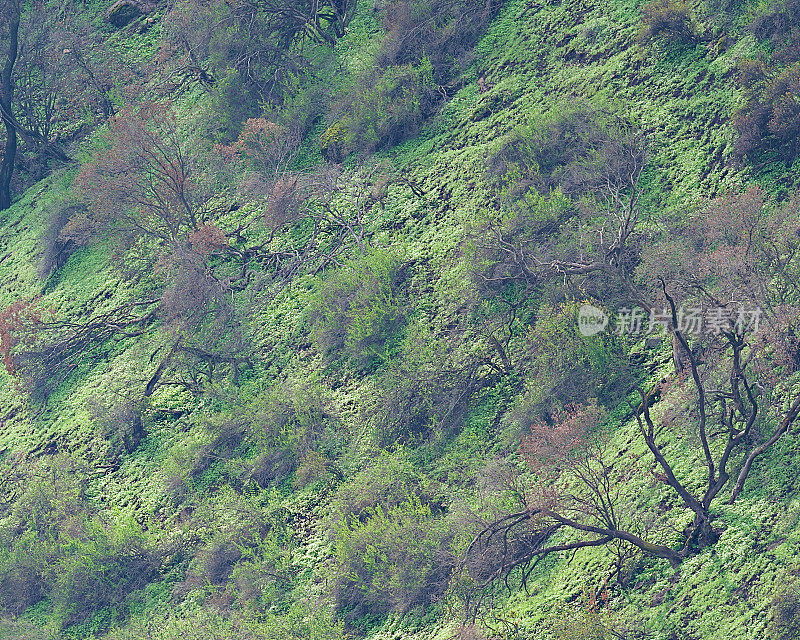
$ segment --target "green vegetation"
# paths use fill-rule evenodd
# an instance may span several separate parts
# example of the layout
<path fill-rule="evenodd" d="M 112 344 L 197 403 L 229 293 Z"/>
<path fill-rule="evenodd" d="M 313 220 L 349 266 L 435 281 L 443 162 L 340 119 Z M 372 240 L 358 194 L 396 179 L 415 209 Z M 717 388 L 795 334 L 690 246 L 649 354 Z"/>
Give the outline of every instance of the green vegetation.
<path fill-rule="evenodd" d="M 800 94 L 797 2 L 515 0 L 266 1 L 179 0 L 167 6 L 134 2 L 124 12 L 90 0 L 30 3 L 0 0 L 0 469 L 0 637 L 128 640 L 212 639 L 529 640 L 787 640 L 799 634 L 800 246 L 798 239 Z M 603 313 L 610 324 L 592 336 L 583 330 Z M 664 329 L 646 333 L 651 317 Z"/>

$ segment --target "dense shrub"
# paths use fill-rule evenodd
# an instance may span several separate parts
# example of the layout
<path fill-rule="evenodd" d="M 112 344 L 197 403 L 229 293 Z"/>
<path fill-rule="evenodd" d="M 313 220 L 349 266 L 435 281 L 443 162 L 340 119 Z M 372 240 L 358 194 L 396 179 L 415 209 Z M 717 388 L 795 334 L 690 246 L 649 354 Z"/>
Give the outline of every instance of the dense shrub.
<path fill-rule="evenodd" d="M 15 523 L 13 531 L 20 533 L 33 530 L 42 540 L 53 542 L 65 537 L 78 537 L 84 534 L 86 515 L 93 513 L 86 495 L 88 469 L 73 457 L 63 453 L 50 457 L 46 457 L 30 465 L 21 476 L 21 490 L 13 505 L 11 513 Z"/>
<path fill-rule="evenodd" d="M 233 570 L 235 565 L 243 556 L 237 540 L 223 538 L 214 540 L 201 550 L 194 560 L 197 564 L 196 572 L 203 581 L 199 584 L 225 585 Z"/>
<path fill-rule="evenodd" d="M 487 215 L 475 233 L 470 269 L 479 290 L 512 309 L 532 298 L 560 303 L 565 294 L 619 303 L 632 299 L 630 281 L 646 232 L 639 222 L 642 215 L 639 180 L 647 164 L 650 147 L 646 136 L 634 123 L 579 102 L 573 105 L 555 105 L 538 117 L 530 130 L 519 129 L 498 142 L 487 163 L 487 186 L 497 202 L 498 214 Z"/>
<path fill-rule="evenodd" d="M 212 108 L 215 113 L 215 126 L 211 133 L 212 138 L 223 144 L 231 143 L 236 140 L 246 120 L 259 117 L 261 110 L 259 104 L 260 92 L 257 87 L 247 75 L 245 71 L 234 68 L 228 68 L 224 74 L 215 84 L 212 94 Z"/>
<path fill-rule="evenodd" d="M 378 68 L 387 68 L 392 65 L 419 63 L 423 56 L 430 61 L 433 79 L 437 86 L 445 86 L 457 75 L 468 67 L 473 58 L 471 50 L 502 2 L 492 0 L 488 2 L 477 0 L 389 0 L 382 3 L 384 27 L 387 31 L 382 42 L 376 61 Z"/>
<path fill-rule="evenodd" d="M 209 597 L 207 603 L 224 609 L 232 605 L 261 612 L 279 605 L 294 582 L 293 566 L 296 534 L 290 525 L 290 514 L 281 504 L 278 495 L 270 491 L 259 491 L 252 488 L 241 494 L 224 488 L 208 499 L 191 515 L 190 527 L 202 539 L 189 565 L 185 580 L 174 587 L 174 597 L 186 597 L 192 590 Z"/>
<path fill-rule="evenodd" d="M 798 29 L 800 29 L 800 2 L 796 0 L 781 0 L 767 3 L 763 9 L 759 11 L 749 24 L 749 29 L 759 40 L 769 40 L 771 44 L 781 48 L 785 47 L 789 50 L 779 53 L 794 55 L 799 55 L 800 51 L 790 51 L 798 44 Z"/>
<path fill-rule="evenodd" d="M 554 308 L 541 308 L 535 325 L 527 333 L 527 353 L 518 367 L 525 377 L 525 391 L 512 415 L 517 419 L 549 419 L 554 413 L 566 405 L 586 403 L 590 398 L 602 397 L 612 405 L 618 401 L 620 395 L 627 392 L 631 373 L 626 365 L 621 347 L 612 333 L 583 338 L 576 330 L 577 305 L 566 305 Z"/>
<path fill-rule="evenodd" d="M 736 156 L 754 161 L 760 159 L 770 160 L 774 157 L 785 162 L 788 167 L 800 152 L 797 141 L 800 130 L 800 39 L 800 4 L 795 0 L 768 3 L 751 21 L 749 29 L 757 39 L 769 41 L 769 53 L 763 52 L 758 57 L 741 59 L 738 63 L 737 81 L 742 91 L 744 103 L 734 117 L 733 124 L 738 134 L 734 150 Z"/>
<path fill-rule="evenodd" d="M 100 517 L 86 495 L 87 471 L 74 458 L 61 454 L 52 458 L 38 461 L 18 478 L 21 488 L 2 533 L 4 552 L 0 558 L 0 604 L 7 613 L 18 614 L 46 596 L 56 624 L 61 628 L 83 622 L 100 610 L 110 609 L 118 619 L 126 616 L 125 601 L 130 593 L 143 587 L 156 575 L 160 554 L 146 539 L 134 521 L 111 521 Z"/>
<path fill-rule="evenodd" d="M 52 585 L 49 593 L 55 617 L 63 627 L 85 620 L 93 613 L 107 607 L 120 607 L 130 593 L 143 587 L 155 576 L 159 561 L 159 555 L 149 547 L 140 533 L 123 529 L 107 531 L 106 525 L 98 523 L 85 542 L 68 544 L 64 550 L 64 555 L 52 568 L 52 574 L 48 580 Z M 122 619 L 125 615 L 125 610 L 118 610 L 117 615 Z"/>
<path fill-rule="evenodd" d="M 615 182 L 643 163 L 647 155 L 647 147 L 642 134 L 633 123 L 583 102 L 578 101 L 570 104 L 556 104 L 535 119 L 531 126 L 518 128 L 499 142 L 487 162 L 487 178 L 492 189 L 507 206 L 518 201 L 534 188 L 544 195 L 557 187 L 571 197 L 582 196 L 597 189 L 608 178 Z"/>
<path fill-rule="evenodd" d="M 212 108 L 216 115 L 212 136 L 224 144 L 235 140 L 245 119 L 261 116 L 264 104 L 279 106 L 294 98 L 307 82 L 311 65 L 302 51 L 316 45 L 331 46 L 343 33 L 343 29 L 352 18 L 357 2 L 243 3 L 234 4 L 213 0 L 184 0 L 171 6 L 165 20 L 166 44 L 175 54 L 176 65 L 185 78 L 200 78 L 212 96 Z"/>
<path fill-rule="evenodd" d="M 769 626 L 770 637 L 774 640 L 789 640 L 797 637 L 800 632 L 800 585 L 795 577 L 772 599 L 772 619 Z"/>
<path fill-rule="evenodd" d="M 738 157 L 754 159 L 767 152 L 774 153 L 789 166 L 800 152 L 800 61 L 782 69 L 774 70 L 774 66 L 758 60 L 745 60 L 740 62 L 738 79 L 747 103 L 736 113 L 733 123 L 738 135 L 733 151 Z"/>
<path fill-rule="evenodd" d="M 167 481 L 177 496 L 185 496 L 187 490 L 193 487 L 201 491 L 212 490 L 227 482 L 241 488 L 252 481 L 262 489 L 281 483 L 290 477 L 300 460 L 309 453 L 316 452 L 327 457 L 334 457 L 340 454 L 336 431 L 339 425 L 335 413 L 317 385 L 290 380 L 254 397 L 222 396 L 216 400 L 225 402 L 224 408 L 213 416 L 195 418 L 205 433 L 193 443 L 185 443 L 174 450 L 172 462 L 176 470 Z"/>
<path fill-rule="evenodd" d="M 338 162 L 351 153 L 365 154 L 386 146 L 391 146 L 417 134 L 422 124 L 456 88 L 454 80 L 470 65 L 472 49 L 501 2 L 472 0 L 437 0 L 430 2 L 415 0 L 388 0 L 379 5 L 385 31 L 373 65 L 347 86 L 327 114 L 328 127 L 319 140 L 323 153 L 329 160 Z"/>
<path fill-rule="evenodd" d="M 364 519 L 379 505 L 385 508 L 398 505 L 408 500 L 415 495 L 425 497 L 427 501 L 433 499 L 432 487 L 423 487 L 424 480 L 411 464 L 402 449 L 395 453 L 382 452 L 376 456 L 368 467 L 362 470 L 339 487 L 331 502 L 330 516 L 336 526 L 342 527 L 353 518 Z"/>
<path fill-rule="evenodd" d="M 644 42 L 653 38 L 662 37 L 674 42 L 685 43 L 697 40 L 697 32 L 689 6 L 682 0 L 653 0 L 642 7 L 641 14 L 644 25 L 640 33 L 640 40 Z"/>
<path fill-rule="evenodd" d="M 378 447 L 390 449 L 398 444 L 412 446 L 453 433 L 460 427 L 472 394 L 480 385 L 477 372 L 482 363 L 483 353 L 474 336 L 459 321 L 446 336 L 436 333 L 425 319 L 418 317 L 404 327 L 404 334 L 393 357 L 374 379 L 374 390 L 361 407 L 361 417 L 369 427 L 373 443 Z"/>
<path fill-rule="evenodd" d="M 227 180 L 247 195 L 271 195 L 278 182 L 287 177 L 288 168 L 296 156 L 299 139 L 297 127 L 282 126 L 271 120 L 262 117 L 246 119 L 237 139 L 231 145 L 215 145 L 216 150 L 219 154 L 220 172 L 224 172 Z"/>
<path fill-rule="evenodd" d="M 382 616 L 392 611 L 405 612 L 416 606 L 429 604 L 446 591 L 456 560 L 450 546 L 453 535 L 446 518 L 435 516 L 430 507 L 414 497 L 394 507 L 377 506 L 366 514 L 361 521 L 354 518 L 339 527 L 335 533 L 335 576 L 334 595 L 338 609 L 352 622 L 367 615 Z"/>
<path fill-rule="evenodd" d="M 73 253 L 87 245 L 92 239 L 92 232 L 84 226 L 75 224 L 75 220 L 86 220 L 85 208 L 81 203 L 67 201 L 59 204 L 53 211 L 46 229 L 41 239 L 42 253 L 39 262 L 38 270 L 40 278 L 45 279 L 53 272 L 61 268 Z"/>
<path fill-rule="evenodd" d="M 29 531 L 12 542 L 4 538 L 5 549 L 0 559 L 0 607 L 5 613 L 17 616 L 44 598 L 47 592 L 44 574 L 47 561 L 45 549 L 39 542 L 35 533 Z"/>
<path fill-rule="evenodd" d="M 392 252 L 374 249 L 330 274 L 320 285 L 316 297 L 309 311 L 315 342 L 319 350 L 331 359 L 335 357 L 351 362 L 360 369 L 372 369 L 388 361 L 397 346 L 400 328 L 404 321 L 405 309 L 403 286 L 409 270 Z"/>
<path fill-rule="evenodd" d="M 578 611 L 565 611 L 555 617 L 552 634 L 560 640 L 611 640 L 623 634 L 607 622 L 610 616 L 607 612 L 597 610 L 597 606 L 602 603 L 595 603 L 595 607 L 587 605 L 586 609 Z M 605 592 L 605 602 L 608 603 L 608 593 Z"/>
<path fill-rule="evenodd" d="M 377 381 L 379 404 L 364 406 L 373 427 L 374 440 L 379 447 L 391 447 L 397 444 L 418 445 L 425 441 L 454 431 L 459 428 L 470 399 L 478 384 L 474 376 L 479 359 L 473 354 L 462 361 L 443 353 L 440 360 L 414 361 L 407 353 L 391 365 Z"/>
<path fill-rule="evenodd" d="M 374 70 L 358 81 L 352 91 L 344 95 L 332 108 L 328 117 L 332 123 L 320 138 L 320 145 L 324 155 L 331 161 L 338 162 L 351 153 L 367 154 L 386 146 L 392 146 L 416 134 L 425 118 L 431 114 L 438 97 L 429 60 L 425 59 L 416 65 L 410 64 L 391 66 L 384 70 Z"/>
<path fill-rule="evenodd" d="M 123 453 L 131 453 L 138 445 L 145 433 L 142 417 L 143 403 L 132 398 L 121 398 L 116 402 L 108 403 L 96 396 L 88 399 L 86 405 L 93 422 L 101 437 L 108 442 L 111 455 L 116 459 Z"/>

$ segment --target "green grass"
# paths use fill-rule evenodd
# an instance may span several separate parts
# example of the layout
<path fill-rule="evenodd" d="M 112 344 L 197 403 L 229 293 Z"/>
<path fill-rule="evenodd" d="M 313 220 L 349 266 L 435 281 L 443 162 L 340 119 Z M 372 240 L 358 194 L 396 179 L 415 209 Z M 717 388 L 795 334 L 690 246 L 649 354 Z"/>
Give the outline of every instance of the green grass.
<path fill-rule="evenodd" d="M 132 637 L 236 637 L 239 614 L 267 639 L 298 628 L 294 637 L 333 638 L 342 631 L 328 618 L 309 631 L 317 602 L 325 602 L 332 548 L 324 513 L 336 488 L 355 489 L 377 462 L 370 413 L 382 371 L 400 358 L 409 335 L 417 335 L 431 349 L 419 358 L 442 352 L 469 355 L 484 348 L 476 329 L 464 320 L 464 300 L 472 291 L 463 237 L 493 210 L 486 179 L 486 159 L 508 133 L 521 126 L 534 126 L 549 109 L 578 99 L 623 114 L 642 125 L 652 139 L 651 162 L 644 179 L 643 207 L 653 223 L 697 209 L 698 203 L 748 181 L 751 171 L 729 162 L 733 133 L 728 122 L 740 99 L 731 75 L 736 59 L 755 50 L 753 39 L 743 36 L 725 51 L 704 43 L 693 47 L 637 42 L 637 2 L 586 0 L 536 2 L 509 0 L 478 46 L 462 87 L 416 137 L 380 154 L 425 193 L 419 197 L 402 181 L 390 186 L 375 242 L 414 265 L 402 331 L 389 321 L 398 313 L 388 293 L 361 301 L 368 312 L 350 321 L 348 345 L 378 335 L 381 359 L 357 371 L 345 361 L 335 368 L 313 343 L 307 309 L 321 298 L 320 282 L 344 281 L 340 288 L 357 290 L 362 278 L 349 272 L 300 276 L 273 298 L 258 298 L 250 323 L 262 359 L 238 391 L 219 381 L 214 390 L 256 400 L 286 381 L 308 383 L 309 393 L 321 396 L 340 420 L 329 444 L 346 476 L 342 481 L 324 478 L 301 489 L 286 476 L 269 497 L 299 520 L 313 523 L 299 539 L 291 567 L 297 576 L 283 602 L 257 616 L 236 607 L 227 622 L 213 608 L 224 599 L 216 586 L 186 587 L 187 597 L 173 608 L 172 589 L 185 579 L 191 557 L 211 534 L 232 526 L 235 515 L 225 509 L 228 494 L 255 490 L 253 484 L 225 487 L 253 456 L 254 448 L 242 447 L 178 491 L 173 487 L 211 437 L 206 421 L 225 406 L 216 398 L 196 398 L 173 387 L 159 390 L 146 417 L 147 436 L 137 450 L 107 469 L 108 451 L 87 410 L 87 400 L 144 384 L 158 363 L 153 357 L 168 337 L 158 332 L 123 342 L 101 362 L 80 366 L 41 407 L 30 407 L 6 372 L 0 372 L 0 446 L 7 458 L 39 452 L 50 443 L 59 442 L 93 467 L 88 495 L 100 512 L 131 515 L 146 529 L 149 540 L 175 550 L 153 585 L 131 597 Z M 648 628 L 653 639 L 764 639 L 774 596 L 797 566 L 796 553 L 800 548 L 797 437 L 791 436 L 758 462 L 739 504 L 719 507 L 716 516 L 723 533 L 720 543 L 685 562 L 676 575 L 663 561 L 638 560 L 626 586 L 614 586 L 606 622 Z M 86 302 L 105 289 L 115 294 L 108 304 L 132 294 L 121 286 L 107 245 L 99 244 L 74 254 L 47 292 L 35 274 L 39 240 L 53 206 L 66 195 L 70 179 L 55 175 L 29 189 L 0 220 L 0 307 L 44 292 L 41 303 L 62 314 L 86 314 Z M 442 496 L 471 499 L 473 485 L 491 459 L 514 445 L 514 435 L 495 419 L 514 402 L 524 385 L 509 379 L 483 388 L 472 400 L 460 430 L 438 435 L 407 454 L 420 485 L 436 483 Z M 529 595 L 517 590 L 502 596 L 488 622 L 528 640 L 551 640 L 555 618 L 584 620 L 589 592 L 609 576 L 612 557 L 601 547 L 550 560 L 536 570 Z M 644 446 L 623 404 L 610 408 L 614 447 L 640 459 L 638 473 L 629 488 L 630 501 L 643 506 L 664 503 L 667 522 L 679 529 L 689 517 L 668 490 L 653 478 Z M 452 638 L 457 601 L 449 597 L 438 607 L 363 621 L 373 640 Z M 342 67 L 329 63 L 321 80 L 336 88 L 372 60 L 379 25 L 366 4 L 335 52 Z M 159 31 L 155 27 L 142 36 L 113 36 L 121 54 L 140 61 L 152 57 Z M 702 483 L 696 448 L 676 443 L 669 451 L 681 476 Z M 189 128 L 208 111 L 208 99 L 198 91 L 184 94 L 176 107 Z M 308 169 L 320 160 L 318 137 L 325 131 L 320 120 L 304 142 L 295 166 Z M 0 637 L 11 640 L 49 637 L 46 631 L 22 622 L 0 621 Z M 758 178 L 773 193 L 799 169 L 767 167 Z M 256 205 L 222 215 L 217 222 L 226 229 L 261 215 Z M 73 632 L 73 637 L 87 637 L 102 626 L 103 611 Z M 148 618 L 164 615 L 160 636 L 144 636 Z M 369 262 L 354 251 L 340 259 L 342 265 Z M 484 73 L 490 91 L 480 94 L 475 80 Z M 202 525 L 191 518 L 203 513 Z"/>
<path fill-rule="evenodd" d="M 18 621 L 10 621 L 4 620 L 0 622 L 0 636 L 6 640 L 45 640 L 51 637 L 49 633 L 45 630 L 37 627 L 29 623 Z"/>

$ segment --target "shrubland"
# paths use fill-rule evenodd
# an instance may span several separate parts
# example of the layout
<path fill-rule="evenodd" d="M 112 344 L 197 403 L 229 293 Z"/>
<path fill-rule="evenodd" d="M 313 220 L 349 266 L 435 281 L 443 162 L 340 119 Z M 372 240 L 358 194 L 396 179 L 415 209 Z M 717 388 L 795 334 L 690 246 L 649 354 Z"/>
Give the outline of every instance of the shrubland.
<path fill-rule="evenodd" d="M 796 112 L 797 31 L 793 3 L 563 2 L 225 2 L 189 0 L 141 8 L 120 28 L 97 2 L 26 3 L 0 3 L 3 164 L 0 173 L 0 349 L 4 366 L 0 391 L 0 627 L 8 637 L 155 639 L 179 638 L 615 638 L 690 639 L 795 637 L 797 610 L 799 352 Z M 577 330 L 585 308 L 607 315 L 609 326 L 592 336 Z"/>

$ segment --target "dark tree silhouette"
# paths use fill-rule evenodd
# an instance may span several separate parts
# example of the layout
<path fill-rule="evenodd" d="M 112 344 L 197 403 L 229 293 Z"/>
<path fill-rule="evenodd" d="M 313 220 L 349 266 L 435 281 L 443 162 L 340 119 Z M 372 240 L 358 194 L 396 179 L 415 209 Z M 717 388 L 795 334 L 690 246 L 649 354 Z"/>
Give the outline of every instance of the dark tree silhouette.
<path fill-rule="evenodd" d="M 19 38 L 19 31 L 21 19 L 21 2 L 17 0 L 5 0 L 0 7 L 0 24 L 4 25 L 0 38 L 5 44 L 2 67 L 0 71 L 0 113 L 6 134 L 2 163 L 0 167 L 0 211 L 7 209 L 11 204 L 11 181 L 14 169 L 17 151 L 17 129 L 12 110 L 14 91 L 13 75 L 18 54 Z"/>
<path fill-rule="evenodd" d="M 621 489 L 636 470 L 634 463 L 605 453 L 600 433 L 592 434 L 592 427 L 600 422 L 596 414 L 583 409 L 557 413 L 551 425 L 534 421 L 521 449 L 532 477 L 527 487 L 515 491 L 521 508 L 484 524 L 470 547 L 464 564 L 479 581 L 479 595 L 517 574 L 524 584 L 536 564 L 549 554 L 587 547 L 622 543 L 642 553 L 667 560 L 675 567 L 692 554 L 715 543 L 720 535 L 713 523 L 713 506 L 723 500 L 733 505 L 741 494 L 757 460 L 796 426 L 800 412 L 800 396 L 787 395 L 786 380 L 798 367 L 798 342 L 794 332 L 799 275 L 795 204 L 771 206 L 760 191 L 753 189 L 708 203 L 707 212 L 682 230 L 688 237 L 669 237 L 643 258 L 641 275 L 664 273 L 671 281 L 658 277 L 660 296 L 650 290 L 651 309 L 663 306 L 663 325 L 676 346 L 683 366 L 673 382 L 665 378 L 649 389 L 633 387 L 640 398 L 630 407 L 655 467 L 655 477 L 670 488 L 692 520 L 680 533 L 680 544 L 670 544 L 648 537 L 649 513 L 626 502 Z M 671 450 L 678 429 L 688 427 L 697 435 L 698 455 L 705 472 L 703 482 L 680 475 L 676 453 Z M 687 322 L 683 302 L 698 306 L 706 323 L 704 332 Z M 677 409 L 654 412 L 654 402 L 677 398 Z M 570 531 L 569 536 L 553 542 L 552 537 L 559 531 Z"/>

